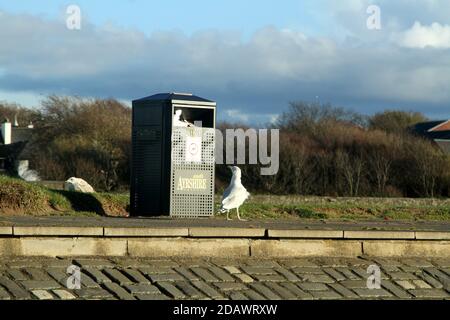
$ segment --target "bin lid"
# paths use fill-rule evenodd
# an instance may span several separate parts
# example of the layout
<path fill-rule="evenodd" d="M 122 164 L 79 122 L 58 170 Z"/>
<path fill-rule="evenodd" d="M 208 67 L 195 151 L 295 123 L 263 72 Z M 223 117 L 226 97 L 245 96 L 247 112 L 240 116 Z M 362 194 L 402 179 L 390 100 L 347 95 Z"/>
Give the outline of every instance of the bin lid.
<path fill-rule="evenodd" d="M 216 102 L 188 93 L 182 93 L 172 92 L 170 93 L 160 93 L 145 97 L 139 99 L 133 100 L 133 102 L 144 101 L 170 101 L 173 103 L 196 104 L 216 106 Z"/>

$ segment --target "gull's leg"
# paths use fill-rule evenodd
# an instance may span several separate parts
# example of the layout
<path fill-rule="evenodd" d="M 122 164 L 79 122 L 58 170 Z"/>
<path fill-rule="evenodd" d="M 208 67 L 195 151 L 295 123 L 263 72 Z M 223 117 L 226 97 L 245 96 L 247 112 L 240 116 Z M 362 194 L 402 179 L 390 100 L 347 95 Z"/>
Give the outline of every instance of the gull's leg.
<path fill-rule="evenodd" d="M 229 220 L 233 220 L 229 218 L 229 210 L 226 210 L 227 215 L 226 219 Z"/>
<path fill-rule="evenodd" d="M 239 209 L 237 208 L 236 207 L 238 220 L 243 221 L 248 221 L 246 220 L 241 218 L 239 214 Z"/>

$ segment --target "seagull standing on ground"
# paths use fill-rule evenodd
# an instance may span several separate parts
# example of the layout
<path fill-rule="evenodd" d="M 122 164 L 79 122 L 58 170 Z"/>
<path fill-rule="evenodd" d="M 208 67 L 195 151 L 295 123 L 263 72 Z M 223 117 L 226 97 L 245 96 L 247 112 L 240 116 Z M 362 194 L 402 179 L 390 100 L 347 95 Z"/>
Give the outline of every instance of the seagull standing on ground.
<path fill-rule="evenodd" d="M 237 212 L 237 216 L 239 220 L 246 221 L 240 217 L 239 212 L 239 208 L 250 195 L 242 184 L 241 181 L 241 172 L 240 168 L 236 166 L 231 166 L 233 167 L 229 167 L 232 171 L 232 176 L 231 181 L 229 185 L 224 192 L 221 206 L 220 211 L 221 213 L 226 212 L 227 214 L 227 220 L 231 220 L 229 217 L 229 211 L 235 208 Z"/>

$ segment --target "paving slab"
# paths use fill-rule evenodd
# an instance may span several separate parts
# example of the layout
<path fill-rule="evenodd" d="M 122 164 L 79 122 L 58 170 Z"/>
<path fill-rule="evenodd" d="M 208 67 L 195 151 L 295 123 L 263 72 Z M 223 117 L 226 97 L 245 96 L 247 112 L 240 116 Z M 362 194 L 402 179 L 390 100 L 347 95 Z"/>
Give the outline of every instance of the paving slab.
<path fill-rule="evenodd" d="M 420 280 L 412 280 L 412 282 L 416 288 L 421 289 L 430 289 L 432 288 L 429 284 L 424 281 L 419 279 Z"/>
<path fill-rule="evenodd" d="M 247 286 L 245 284 L 237 282 L 217 282 L 213 284 L 213 285 L 222 291 L 230 291 L 243 290 L 247 289 Z"/>
<path fill-rule="evenodd" d="M 208 269 L 210 272 L 222 281 L 227 282 L 233 282 L 234 280 L 234 278 L 228 273 L 224 270 L 216 266 L 212 266 L 208 267 Z"/>
<path fill-rule="evenodd" d="M 55 289 L 51 291 L 60 299 L 63 300 L 71 300 L 76 299 L 75 295 L 66 290 L 60 289 Z"/>
<path fill-rule="evenodd" d="M 140 300 L 168 300 L 171 299 L 162 294 L 136 294 L 137 299 Z"/>
<path fill-rule="evenodd" d="M 266 285 L 265 286 L 272 290 L 279 296 L 285 300 L 293 300 L 297 298 L 296 295 L 285 287 L 276 282 L 268 282 L 264 284 Z"/>
<path fill-rule="evenodd" d="M 86 227 L 64 226 L 25 226 L 21 227 L 16 225 L 13 229 L 13 234 L 16 236 L 103 236 L 103 227 Z"/>
<path fill-rule="evenodd" d="M 346 280 L 346 277 L 341 273 L 334 269 L 334 268 L 327 267 L 323 269 L 323 271 L 334 279 L 334 280 L 339 281 Z"/>
<path fill-rule="evenodd" d="M 74 293 L 79 297 L 83 299 L 107 299 L 113 297 L 111 293 L 106 290 L 102 288 L 98 287 L 99 288 L 82 288 L 79 290 L 75 290 Z"/>
<path fill-rule="evenodd" d="M 187 281 L 176 281 L 175 284 L 175 286 L 184 292 L 189 298 L 194 299 L 198 299 L 204 297 L 204 295 L 195 287 Z"/>
<path fill-rule="evenodd" d="M 249 300 L 250 299 L 241 292 L 237 291 L 238 292 L 233 292 L 229 294 L 231 300 L 241 300 L 241 301 L 245 300 Z"/>
<path fill-rule="evenodd" d="M 54 289 L 59 288 L 62 286 L 60 284 L 53 280 L 46 280 L 42 281 L 34 280 L 25 280 L 27 281 L 22 281 L 21 283 L 24 288 L 28 290 L 39 289 Z"/>
<path fill-rule="evenodd" d="M 11 293 L 15 299 L 29 299 L 30 297 L 30 293 L 21 286 L 19 286 L 18 282 L 16 282 L 3 276 L 0 276 L 0 285 L 1 285 Z"/>
<path fill-rule="evenodd" d="M 10 294 L 4 289 L 5 288 L 0 287 L 0 300 L 10 300 L 11 298 Z"/>
<path fill-rule="evenodd" d="M 252 275 L 256 274 L 261 275 L 265 275 L 276 274 L 276 272 L 273 268 L 267 267 L 261 267 L 247 266 L 243 266 L 242 269 L 245 272 Z"/>
<path fill-rule="evenodd" d="M 450 298 L 450 294 L 447 292 L 443 290 L 439 289 L 417 289 L 415 290 L 410 290 L 409 292 L 414 296 L 418 298 L 432 298 L 436 299 L 443 298 Z"/>
<path fill-rule="evenodd" d="M 361 242 L 352 240 L 342 241 L 315 239 L 291 240 L 293 239 L 283 239 L 281 240 L 251 240 L 251 252 L 252 256 L 257 258 L 270 257 L 276 258 L 281 257 L 286 257 L 323 256 L 343 256 L 354 257 L 361 254 Z M 302 241 L 301 246 L 298 241 Z"/>
<path fill-rule="evenodd" d="M 166 274 L 152 274 L 148 275 L 152 282 L 167 282 L 180 281 L 184 280 L 182 276 L 178 274 L 174 273 L 170 273 Z"/>
<path fill-rule="evenodd" d="M 0 226 L 0 235 L 13 235 L 13 228 L 11 227 L 6 227 Z"/>
<path fill-rule="evenodd" d="M 147 283 L 140 283 L 136 284 L 133 284 L 125 285 L 125 287 L 130 293 L 135 294 L 160 294 L 160 290 L 155 286 Z"/>
<path fill-rule="evenodd" d="M 341 230 L 301 230 L 303 229 L 298 230 L 286 229 L 282 230 L 272 229 L 268 229 L 268 237 L 271 238 L 324 238 L 322 239 L 331 238 L 343 238 L 345 232 Z"/>
<path fill-rule="evenodd" d="M 249 255 L 249 239 L 236 239 L 232 238 L 224 239 L 216 239 L 202 238 L 198 239 L 182 238 L 153 238 L 150 240 L 137 238 L 135 239 L 128 239 L 128 255 L 135 257 L 222 257 L 226 256 L 233 257 L 245 257 Z"/>
<path fill-rule="evenodd" d="M 399 280 L 395 281 L 397 285 L 406 290 L 415 289 L 416 287 L 413 283 L 407 280 Z"/>
<path fill-rule="evenodd" d="M 238 273 L 237 273 L 233 275 L 235 276 L 235 277 L 244 283 L 250 283 L 255 281 L 252 277 L 246 274 Z"/>
<path fill-rule="evenodd" d="M 132 269 L 128 268 L 129 269 L 125 269 L 121 270 L 124 275 L 129 278 L 134 282 L 136 283 L 140 283 L 149 284 L 150 282 L 151 281 L 142 274 L 142 273 L 137 270 Z"/>
<path fill-rule="evenodd" d="M 100 284 L 95 281 L 89 274 L 87 274 L 85 270 L 82 270 L 81 274 L 80 275 L 81 285 L 88 288 L 96 288 L 100 286 Z"/>
<path fill-rule="evenodd" d="M 270 282 L 274 281 L 279 282 L 283 281 L 285 279 L 282 275 L 278 274 L 275 274 L 263 275 L 256 274 L 252 276 L 260 282 Z"/>
<path fill-rule="evenodd" d="M 425 281 L 428 284 L 434 288 L 435 288 L 439 289 L 444 287 L 442 283 L 433 277 L 426 273 L 422 273 L 418 275 L 418 277 Z"/>
<path fill-rule="evenodd" d="M 415 233 L 412 231 L 344 231 L 344 238 L 351 239 L 415 239 Z"/>
<path fill-rule="evenodd" d="M 93 279 L 98 283 L 100 284 L 108 282 L 112 282 L 112 281 L 107 275 L 97 268 L 93 267 L 84 267 L 83 270 L 86 273 Z"/>
<path fill-rule="evenodd" d="M 142 259 L 129 257 L 125 268 L 116 257 L 105 258 L 95 257 L 88 259 L 81 257 L 68 257 L 66 261 L 72 261 L 82 266 L 82 282 L 81 289 L 68 289 L 65 282 L 67 277 L 66 268 L 51 261 L 60 259 L 35 257 L 31 259 L 12 257 L 3 257 L 0 261 L 0 299 L 86 299 L 131 299 L 148 300 L 175 299 L 249 299 L 254 300 L 279 299 L 450 299 L 448 258 L 432 259 L 424 257 L 399 257 L 395 258 L 367 257 L 361 258 L 348 258 L 318 257 L 311 259 L 259 259 L 251 258 L 222 260 L 227 265 L 216 264 L 207 258 Z M 376 263 L 382 270 L 389 269 L 383 273 L 380 289 L 370 289 L 367 284 L 366 264 Z"/>
<path fill-rule="evenodd" d="M 201 291 L 203 292 L 209 297 L 213 299 L 218 299 L 223 298 L 223 294 L 222 294 L 206 282 L 199 280 L 195 280 L 190 282 Z"/>
<path fill-rule="evenodd" d="M 207 282 L 219 282 L 220 280 L 219 278 L 212 273 L 207 269 L 199 267 L 193 267 L 192 266 L 191 271 L 198 275 L 201 279 Z"/>
<path fill-rule="evenodd" d="M 302 282 L 304 283 L 300 283 L 296 284 L 303 290 L 308 291 L 323 291 L 328 290 L 328 288 L 324 283 L 320 283 L 316 282 L 317 283 L 309 282 Z"/>
<path fill-rule="evenodd" d="M 173 298 L 176 299 L 182 299 L 186 297 L 186 295 L 171 283 L 169 282 L 167 282 L 161 281 L 157 283 L 157 285 L 163 293 L 167 294 Z"/>
<path fill-rule="evenodd" d="M 174 268 L 174 270 L 187 279 L 191 281 L 194 280 L 200 280 L 200 277 L 196 275 L 191 271 L 188 268 L 184 267 L 178 267 Z"/>
<path fill-rule="evenodd" d="M 266 230 L 263 228 L 244 228 L 222 227 L 213 227 L 209 228 L 205 227 L 193 227 L 189 229 L 189 236 L 194 237 L 209 237 L 213 238 L 217 237 L 221 238 L 222 237 L 247 238 L 264 237 Z"/>
<path fill-rule="evenodd" d="M 237 267 L 233 266 L 224 266 L 224 269 L 228 271 L 229 273 L 234 274 L 241 273 L 241 269 L 240 271 Z"/>
<path fill-rule="evenodd" d="M 294 293 L 298 300 L 299 299 L 304 299 L 308 300 L 312 299 L 312 295 L 311 294 L 306 292 L 299 288 L 299 286 L 293 283 L 289 282 L 281 282 L 279 284 L 287 289 L 291 292 Z"/>
<path fill-rule="evenodd" d="M 415 231 L 416 239 L 421 240 L 450 240 L 450 232 L 433 232 L 419 231 Z"/>
<path fill-rule="evenodd" d="M 263 284 L 261 283 L 252 283 L 248 285 L 256 291 L 264 296 L 268 299 L 275 300 L 281 300 L 281 297 L 274 292 L 274 291 Z"/>
<path fill-rule="evenodd" d="M 174 271 L 179 269 L 179 267 L 171 268 L 173 267 L 162 266 L 148 265 L 146 266 L 140 267 L 138 268 L 142 273 L 147 275 L 160 274 L 176 273 L 176 271 Z"/>
<path fill-rule="evenodd" d="M 299 275 L 302 279 L 303 281 L 308 282 L 327 283 L 332 283 L 336 281 L 328 275 L 326 274 L 305 274 L 303 275 Z"/>
<path fill-rule="evenodd" d="M 312 291 L 311 294 L 314 297 L 312 298 L 323 300 L 333 300 L 342 299 L 342 296 L 337 293 L 338 292 L 330 291 Z"/>
<path fill-rule="evenodd" d="M 32 293 L 37 299 L 42 300 L 50 300 L 54 299 L 53 295 L 49 292 L 45 290 L 31 290 Z"/>
<path fill-rule="evenodd" d="M 381 286 L 390 292 L 396 297 L 400 299 L 407 299 L 412 298 L 411 294 L 401 288 L 390 281 L 382 281 L 381 284 Z"/>
<path fill-rule="evenodd" d="M 17 281 L 29 280 L 29 276 L 28 276 L 23 272 L 21 270 L 15 269 L 11 269 L 7 271 L 7 272 L 11 278 Z"/>
<path fill-rule="evenodd" d="M 52 257 L 61 256 L 97 256 L 101 255 L 106 256 L 124 256 L 127 252 L 127 239 L 119 239 L 95 237 L 82 237 L 76 236 L 70 237 L 48 236 L 26 236 L 12 239 L 10 240 L 17 240 L 18 242 L 17 247 L 12 247 L 13 252 L 8 253 L 13 255 L 32 256 L 47 256 Z M 0 241 L 0 255 L 2 250 Z"/>
<path fill-rule="evenodd" d="M 117 283 L 106 283 L 105 282 L 104 287 L 118 298 L 121 300 L 136 300 L 136 298 L 130 293 Z"/>
<path fill-rule="evenodd" d="M 190 234 L 188 228 L 155 228 L 133 227 L 122 228 L 118 227 L 104 227 L 104 236 L 123 237 L 182 237 L 186 237 Z"/>
<path fill-rule="evenodd" d="M 266 298 L 262 295 L 255 291 L 251 289 L 241 292 L 251 299 L 252 300 L 265 300 Z"/>
<path fill-rule="evenodd" d="M 74 263 L 82 268 L 90 267 L 101 268 L 107 268 L 111 267 L 111 268 L 115 266 L 114 262 L 108 259 L 94 257 L 92 258 L 80 258 L 74 259 Z"/>
<path fill-rule="evenodd" d="M 358 298 L 358 295 L 354 292 L 349 289 L 348 289 L 339 283 L 332 283 L 328 285 L 335 291 L 345 298 L 351 299 L 355 299 Z"/>
<path fill-rule="evenodd" d="M 122 285 L 132 284 L 133 282 L 133 280 L 132 280 L 119 270 L 111 268 L 107 268 L 109 269 L 105 269 L 104 272 L 112 281 Z"/>
<path fill-rule="evenodd" d="M 300 281 L 300 278 L 292 272 L 285 268 L 281 267 L 274 267 L 275 271 L 284 276 L 286 279 L 287 280 L 291 282 L 296 282 Z"/>
<path fill-rule="evenodd" d="M 392 294 L 385 290 L 381 288 L 381 289 L 358 288 L 357 288 L 353 289 L 353 291 L 359 296 L 363 298 L 375 298 L 392 297 Z"/>
<path fill-rule="evenodd" d="M 363 240 L 363 250 L 366 255 L 375 257 L 381 255 L 385 257 L 425 257 L 429 256 L 434 257 L 441 257 L 450 258 L 450 241 L 446 240 L 426 240 L 414 241 L 402 240 Z"/>

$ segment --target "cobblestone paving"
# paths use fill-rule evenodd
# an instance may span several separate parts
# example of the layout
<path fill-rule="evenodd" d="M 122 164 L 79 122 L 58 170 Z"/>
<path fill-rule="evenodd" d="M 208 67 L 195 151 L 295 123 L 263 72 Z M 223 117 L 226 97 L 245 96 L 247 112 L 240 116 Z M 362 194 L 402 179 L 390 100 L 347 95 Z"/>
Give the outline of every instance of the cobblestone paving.
<path fill-rule="evenodd" d="M 0 265 L 0 299 L 138 299 L 142 300 L 169 299 L 222 299 L 245 300 L 282 299 L 450 299 L 450 259 L 433 259 L 411 258 L 393 259 L 366 257 L 350 259 L 334 258 L 284 259 L 257 260 L 253 259 L 236 260 L 222 259 L 151 259 L 74 257 L 70 258 L 2 258 Z M 67 289 L 67 269 L 71 264 L 81 268 L 81 289 Z M 368 265 L 378 265 L 381 271 L 381 289 L 371 289 L 367 287 Z"/>

